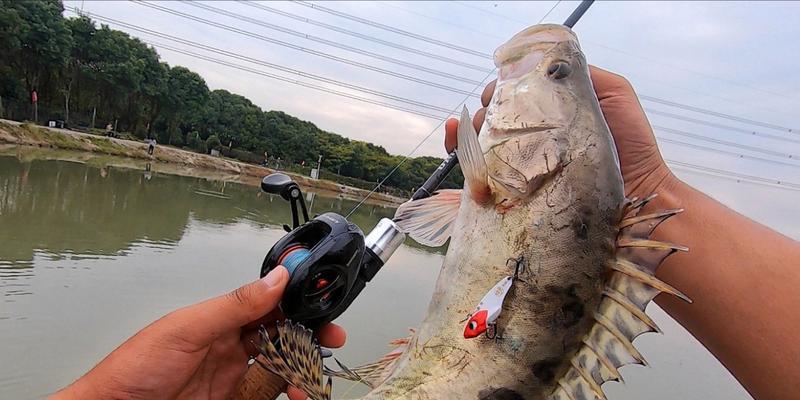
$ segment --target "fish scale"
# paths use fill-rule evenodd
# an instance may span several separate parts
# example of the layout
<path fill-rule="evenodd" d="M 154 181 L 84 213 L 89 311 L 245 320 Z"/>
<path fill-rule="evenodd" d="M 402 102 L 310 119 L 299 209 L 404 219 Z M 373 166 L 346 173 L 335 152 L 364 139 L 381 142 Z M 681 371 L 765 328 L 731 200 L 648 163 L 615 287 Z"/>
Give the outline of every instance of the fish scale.
<path fill-rule="evenodd" d="M 677 290 L 654 277 L 655 269 L 668 255 L 687 248 L 649 239 L 656 226 L 683 210 L 668 210 L 642 215 L 640 211 L 652 198 L 625 200 L 615 146 L 600 109 L 578 41 L 571 29 L 556 25 L 538 25 L 520 32 L 495 52 L 498 81 L 479 137 L 465 108 L 458 129 L 458 155 L 465 178 L 464 191 L 444 190 L 429 198 L 407 202 L 398 208 L 394 221 L 415 240 L 434 247 L 451 240 L 425 319 L 411 338 L 401 341 L 391 356 L 363 367 L 324 371 L 329 374 L 363 382 L 372 388 L 366 399 L 514 399 L 607 400 L 601 385 L 608 380 L 621 380 L 620 366 L 646 362 L 632 343 L 638 335 L 659 329 L 644 312 L 647 305 L 661 291 L 689 300 Z M 515 275 L 515 266 L 506 262 L 510 259 L 522 261 L 523 268 L 503 302 L 496 329 L 502 339 L 493 340 L 486 337 L 464 338 L 464 317 L 503 277 Z M 329 388 L 323 385 L 323 369 L 316 354 L 308 355 L 315 362 L 305 362 L 296 354 L 283 354 L 265 345 L 265 366 L 297 386 L 307 388 L 312 399 L 329 399 Z M 278 330 L 286 349 L 319 349 L 307 343 L 296 345 L 291 340 L 311 340 L 310 334 L 292 334 L 293 324 Z M 291 371 L 293 365 L 314 370 Z"/>

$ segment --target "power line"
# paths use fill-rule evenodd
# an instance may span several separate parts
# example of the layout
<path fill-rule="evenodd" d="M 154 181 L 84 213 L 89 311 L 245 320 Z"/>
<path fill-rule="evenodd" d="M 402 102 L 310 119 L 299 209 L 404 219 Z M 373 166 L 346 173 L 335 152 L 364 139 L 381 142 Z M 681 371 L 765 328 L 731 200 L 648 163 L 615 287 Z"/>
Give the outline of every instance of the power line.
<path fill-rule="evenodd" d="M 644 94 L 638 94 L 640 99 L 654 102 L 691 111 L 752 125 L 794 133 L 798 133 L 798 129 L 783 126 L 766 122 L 736 116 L 672 101 Z M 425 41 L 434 40 L 427 37 L 395 28 L 364 18 L 359 17 L 343 12 L 334 10 L 304 1 L 294 1 L 295 3 L 364 24 L 376 27 L 405 36 Z M 435 44 L 454 49 L 463 48 L 454 44 L 437 40 Z M 491 55 L 484 53 L 474 54 L 491 60 Z M 649 61 L 658 63 L 657 61 L 649 60 Z M 470 5 L 469 5 L 469 7 L 478 8 Z"/>
<path fill-rule="evenodd" d="M 523 24 L 526 26 L 529 24 L 527 22 L 522 20 L 510 17 L 500 13 L 498 13 L 478 7 L 463 1 L 454 1 L 452 2 L 462 6 L 480 11 L 487 14 L 496 16 L 497 17 L 518 23 Z"/>
<path fill-rule="evenodd" d="M 330 46 L 390 63 L 413 69 L 441 77 L 455 80 L 474 85 L 479 84 L 479 81 L 462 77 L 457 75 L 387 56 L 319 37 L 301 32 L 295 30 L 259 20 L 225 10 L 203 4 L 183 1 L 183 2 L 192 6 L 236 19 L 240 21 L 245 21 L 265 28 L 274 30 Z"/>
<path fill-rule="evenodd" d="M 428 113 L 370 99 L 269 73 L 226 61 L 210 57 L 159 43 L 150 43 L 154 46 L 225 66 L 321 91 L 340 96 L 433 119 L 444 121 L 443 117 Z M 295 70 L 208 46 L 143 28 L 105 17 L 93 14 L 95 18 L 120 24 L 135 30 L 144 31 L 153 35 L 227 55 L 255 63 L 264 63 L 282 70 L 297 73 L 302 71 Z M 750 179 L 757 183 L 766 183 L 773 185 L 796 186 L 800 188 L 799 184 L 772 179 L 741 174 L 735 172 L 715 169 L 686 163 L 682 163 L 684 168 L 692 168 L 705 172 L 711 171 L 718 174 L 725 174 L 743 179 Z M 654 128 L 665 131 L 716 143 L 788 158 L 798 158 L 796 156 L 709 138 L 669 128 L 654 126 Z M 798 165 L 741 154 L 719 149 L 663 138 L 659 139 L 663 141 L 704 150 L 750 159 L 795 167 L 800 167 Z M 452 110 L 437 107 L 418 102 L 417 106 L 430 108 L 436 111 L 444 110 L 451 115 Z M 313 75 L 326 81 L 345 85 L 349 84 Z M 432 132 L 409 154 L 407 158 L 431 136 Z M 396 99 L 408 100 L 398 96 L 388 95 Z M 675 164 L 682 164 L 676 161 L 669 161 Z M 364 88 L 352 85 L 364 90 L 372 90 Z M 373 91 L 373 94 L 382 92 Z M 490 73 L 484 81 L 491 75 Z"/>
<path fill-rule="evenodd" d="M 96 19 L 117 25 L 149 35 L 180 43 L 195 48 L 202 49 L 207 51 L 264 66 L 319 81 L 377 96 L 396 101 L 445 113 L 450 113 L 449 109 L 403 97 L 390 94 L 371 89 L 365 87 L 344 82 L 273 63 L 232 52 L 192 41 L 139 26 L 96 14 L 91 14 Z"/>
<path fill-rule="evenodd" d="M 728 84 L 747 88 L 767 94 L 783 97 L 798 102 L 798 98 L 781 93 L 760 88 L 750 84 L 730 79 L 722 78 L 718 76 L 694 70 L 659 60 L 642 56 L 638 54 L 619 49 L 595 42 L 584 40 L 583 42 L 625 55 L 668 67 L 668 68 L 692 73 L 705 78 L 711 79 Z M 491 15 L 526 26 L 529 24 L 526 21 L 520 20 L 507 15 L 489 10 L 461 1 L 454 1 L 458 4 Z"/>
<path fill-rule="evenodd" d="M 727 130 L 727 131 L 740 133 L 748 135 L 765 137 L 770 139 L 794 143 L 800 143 L 800 139 L 794 139 L 790 137 L 758 132 L 746 129 L 725 125 L 703 120 L 701 120 L 685 116 L 647 108 L 644 108 L 647 114 L 658 115 L 673 119 L 675 119 Z"/>
<path fill-rule="evenodd" d="M 664 142 L 686 147 L 688 147 L 711 152 L 732 156 L 743 159 L 750 159 L 756 161 L 766 162 L 778 165 L 789 166 L 789 167 L 800 168 L 800 164 L 794 164 L 781 161 L 752 156 L 719 149 L 711 147 L 699 145 L 661 137 L 657 137 L 659 142 Z"/>
<path fill-rule="evenodd" d="M 384 40 L 357 32 L 353 31 L 312 19 L 260 4 L 247 1 L 237 0 L 242 4 L 303 22 L 348 35 L 404 51 L 456 65 L 485 73 L 488 73 L 491 69 L 443 56 L 389 41 Z"/>
<path fill-rule="evenodd" d="M 508 38 L 506 37 L 490 33 L 473 27 L 469 27 L 459 24 L 453 22 L 444 18 L 441 18 L 429 15 L 413 10 L 393 4 L 390 1 L 382 4 L 384 6 L 390 7 L 418 16 L 431 20 L 446 24 L 471 33 L 472 34 L 476 33 L 499 40 L 505 40 Z"/>
<path fill-rule="evenodd" d="M 379 101 L 358 96 L 317 85 L 284 77 L 237 64 L 170 46 L 154 42 L 145 42 L 159 48 L 179 53 L 225 66 L 256 74 L 278 80 L 337 95 L 372 104 L 377 105 L 437 120 L 441 120 L 443 117 Z"/>
<path fill-rule="evenodd" d="M 747 124 L 778 130 L 786 131 L 792 133 L 797 133 L 799 130 L 783 126 L 745 118 L 735 116 L 706 109 L 662 99 L 651 96 L 640 94 L 639 98 L 644 100 L 658 103 L 686 110 L 731 120 Z"/>
<path fill-rule="evenodd" d="M 800 183 L 788 182 L 780 180 L 767 178 L 739 173 L 707 167 L 697 165 L 673 160 L 665 160 L 670 164 L 687 169 L 712 175 L 719 177 L 736 180 L 737 182 L 741 181 L 768 186 L 778 187 L 783 189 L 800 191 Z"/>
<path fill-rule="evenodd" d="M 652 125 L 653 129 L 695 139 L 724 145 L 769 155 L 777 157 L 793 159 L 800 159 L 800 156 L 786 153 L 779 152 L 733 142 L 712 138 L 705 136 L 684 131 L 671 128 L 663 127 L 656 125 Z"/>
<path fill-rule="evenodd" d="M 361 68 L 384 74 L 456 93 L 464 95 L 470 95 L 469 91 L 464 90 L 445 85 L 408 75 L 384 69 L 363 63 L 296 45 L 251 32 L 247 31 L 181 12 L 153 4 L 135 1 L 135 3 L 198 22 L 249 37 L 286 47 L 303 52 Z"/>
<path fill-rule="evenodd" d="M 433 44 L 472 55 L 489 59 L 493 59 L 491 54 L 481 52 L 461 46 L 435 39 L 422 35 L 400 29 L 374 21 L 356 16 L 304 1 L 292 1 L 298 4 L 320 11 L 364 24 L 405 36 L 410 37 Z"/>

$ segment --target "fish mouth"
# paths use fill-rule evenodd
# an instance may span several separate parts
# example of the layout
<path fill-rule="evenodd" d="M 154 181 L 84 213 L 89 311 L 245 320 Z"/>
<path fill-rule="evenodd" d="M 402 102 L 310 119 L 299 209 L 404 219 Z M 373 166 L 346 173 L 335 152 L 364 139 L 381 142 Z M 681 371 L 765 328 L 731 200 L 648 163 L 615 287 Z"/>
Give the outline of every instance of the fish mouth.
<path fill-rule="evenodd" d="M 504 144 L 511 139 L 519 138 L 539 133 L 557 130 L 564 127 L 561 125 L 549 124 L 551 125 L 537 125 L 507 128 L 500 130 L 490 130 L 488 137 L 487 147 L 483 152 L 485 156 L 495 148 Z"/>

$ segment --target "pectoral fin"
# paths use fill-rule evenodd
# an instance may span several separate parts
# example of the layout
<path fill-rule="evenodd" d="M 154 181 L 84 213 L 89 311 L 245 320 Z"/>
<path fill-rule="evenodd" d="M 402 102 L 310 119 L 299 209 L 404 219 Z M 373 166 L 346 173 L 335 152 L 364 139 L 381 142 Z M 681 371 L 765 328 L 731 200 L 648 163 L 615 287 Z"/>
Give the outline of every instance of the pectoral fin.
<path fill-rule="evenodd" d="M 403 232 L 407 233 L 415 240 L 424 245 L 434 247 L 442 246 L 451 235 L 454 222 L 457 216 L 461 201 L 462 190 L 447 189 L 438 191 L 432 196 L 424 199 L 408 201 L 400 206 L 396 211 L 394 220 Z"/>

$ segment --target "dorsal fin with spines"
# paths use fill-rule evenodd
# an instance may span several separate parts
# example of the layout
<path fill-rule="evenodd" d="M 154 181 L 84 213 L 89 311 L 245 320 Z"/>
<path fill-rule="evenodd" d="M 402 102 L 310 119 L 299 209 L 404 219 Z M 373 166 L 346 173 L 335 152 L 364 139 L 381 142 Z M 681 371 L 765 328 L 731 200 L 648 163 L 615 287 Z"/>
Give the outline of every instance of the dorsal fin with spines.
<path fill-rule="evenodd" d="M 635 198 L 627 201 L 622 210 L 622 219 L 618 225 L 619 229 L 616 258 L 608 267 L 610 273 L 598 308 L 595 313 L 595 324 L 583 340 L 583 345 L 571 360 L 571 366 L 561 378 L 549 399 L 554 400 L 567 400 L 584 399 L 607 400 L 600 386 L 610 380 L 621 380 L 620 367 L 632 363 L 647 364 L 633 344 L 635 338 L 646 332 L 661 332 L 656 324 L 644 311 L 649 302 L 660 292 L 672 294 L 686 301 L 691 302 L 683 293 L 655 277 L 655 270 L 664 259 L 677 251 L 689 251 L 684 246 L 652 240 L 650 236 L 656 227 L 670 217 L 680 213 L 683 209 L 675 209 L 639 215 L 642 208 L 656 196 L 652 195 L 643 199 Z"/>

